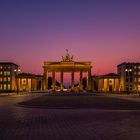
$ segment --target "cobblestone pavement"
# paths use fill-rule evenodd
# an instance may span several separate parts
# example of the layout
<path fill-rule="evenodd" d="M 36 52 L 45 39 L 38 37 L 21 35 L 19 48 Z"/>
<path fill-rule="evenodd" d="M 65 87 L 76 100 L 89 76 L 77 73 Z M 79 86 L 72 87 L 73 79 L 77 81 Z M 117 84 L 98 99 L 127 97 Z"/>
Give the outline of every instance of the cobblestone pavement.
<path fill-rule="evenodd" d="M 19 107 L 14 105 L 14 104 L 40 95 L 15 95 L 11 96 L 0 97 L 0 140 L 60 140 L 58 139 L 65 140 L 140 140 L 140 111 L 118 110 L 108 110 L 86 109 L 49 109 L 29 108 Z"/>

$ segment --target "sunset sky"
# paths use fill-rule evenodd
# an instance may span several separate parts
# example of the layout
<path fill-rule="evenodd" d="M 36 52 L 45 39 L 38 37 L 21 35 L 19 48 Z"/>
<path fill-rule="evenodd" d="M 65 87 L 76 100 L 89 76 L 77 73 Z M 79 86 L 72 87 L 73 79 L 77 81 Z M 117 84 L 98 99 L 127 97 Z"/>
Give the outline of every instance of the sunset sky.
<path fill-rule="evenodd" d="M 42 66 L 44 61 L 61 61 L 61 56 L 66 54 L 65 49 L 69 49 L 69 52 L 74 56 L 74 61 L 91 61 L 93 66 L 92 71 L 93 74 L 103 74 L 112 72 L 116 72 L 116 68 L 117 64 L 124 62 L 140 62 L 140 0 L 0 0 L 0 61 L 8 61 L 16 63 L 20 65 L 22 72 L 27 72 L 39 74 L 42 74 L 43 71 Z"/>

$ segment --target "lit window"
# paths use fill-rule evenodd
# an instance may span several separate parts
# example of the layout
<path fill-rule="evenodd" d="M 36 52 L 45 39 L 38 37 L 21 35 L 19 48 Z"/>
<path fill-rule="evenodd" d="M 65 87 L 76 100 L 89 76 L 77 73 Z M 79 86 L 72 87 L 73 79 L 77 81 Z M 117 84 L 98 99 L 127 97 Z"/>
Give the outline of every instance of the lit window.
<path fill-rule="evenodd" d="M 140 85 L 137 86 L 137 87 L 140 92 Z"/>
<path fill-rule="evenodd" d="M 137 72 L 134 72 L 134 75 L 137 75 Z"/>
<path fill-rule="evenodd" d="M 0 66 L 0 69 L 2 69 L 2 66 Z"/>
<path fill-rule="evenodd" d="M 5 83 L 7 80 L 7 78 L 5 76 L 4 79 Z"/>
<path fill-rule="evenodd" d="M 2 71 L 0 71 L 0 75 L 2 75 Z"/>
<path fill-rule="evenodd" d="M 0 81 L 2 81 L 2 78 L 0 78 Z"/>
<path fill-rule="evenodd" d="M 10 71 L 4 71 L 4 76 L 6 76 L 10 75 Z"/>
<path fill-rule="evenodd" d="M 138 82 L 140 82 L 140 78 L 138 78 Z"/>
<path fill-rule="evenodd" d="M 12 78 L 8 77 L 8 81 L 12 80 L 10 79 Z"/>
<path fill-rule="evenodd" d="M 138 75 L 140 75 L 140 71 L 139 70 Z"/>
<path fill-rule="evenodd" d="M 4 90 L 8 89 L 6 88 L 6 84 L 4 84 Z"/>
<path fill-rule="evenodd" d="M 137 67 L 140 69 L 140 66 Z"/>
<path fill-rule="evenodd" d="M 10 84 L 8 84 L 8 90 L 10 90 Z"/>
<path fill-rule="evenodd" d="M 5 72 L 4 70 L 4 76 L 8 75 L 7 74 L 6 70 Z"/>
<path fill-rule="evenodd" d="M 10 71 L 7 71 L 7 75 L 10 75 Z"/>
<path fill-rule="evenodd" d="M 137 66 L 134 66 L 134 69 L 137 69 Z"/>
<path fill-rule="evenodd" d="M 137 78 L 134 78 L 134 82 L 137 82 Z"/>

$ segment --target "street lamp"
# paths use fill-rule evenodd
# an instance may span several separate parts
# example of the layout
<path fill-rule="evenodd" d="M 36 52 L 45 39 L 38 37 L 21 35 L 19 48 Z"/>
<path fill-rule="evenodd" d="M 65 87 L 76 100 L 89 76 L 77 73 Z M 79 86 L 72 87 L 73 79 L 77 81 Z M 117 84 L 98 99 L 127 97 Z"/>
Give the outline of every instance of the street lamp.
<path fill-rule="evenodd" d="M 19 90 L 18 83 L 17 79 L 18 77 L 18 73 L 20 72 L 20 68 L 16 68 L 15 70 L 14 68 L 15 76 L 16 88 L 16 89 L 17 95 Z"/>

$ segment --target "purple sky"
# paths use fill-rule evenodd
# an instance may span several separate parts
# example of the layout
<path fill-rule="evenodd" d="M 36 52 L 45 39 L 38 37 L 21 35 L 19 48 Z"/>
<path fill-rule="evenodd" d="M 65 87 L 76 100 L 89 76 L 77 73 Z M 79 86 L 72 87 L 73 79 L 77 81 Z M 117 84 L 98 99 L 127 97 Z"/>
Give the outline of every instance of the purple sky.
<path fill-rule="evenodd" d="M 71 54 L 74 55 L 74 61 L 91 61 L 93 66 L 92 70 L 93 74 L 103 74 L 111 72 L 116 72 L 116 65 L 123 62 L 140 62 L 140 0 L 0 0 L 0 61 L 11 61 L 16 63 L 21 66 L 21 71 L 25 72 L 29 72 L 38 74 L 42 74 L 43 71 L 42 66 L 44 61 L 61 61 L 61 56 L 65 54 L 65 49 L 69 49 Z"/>

